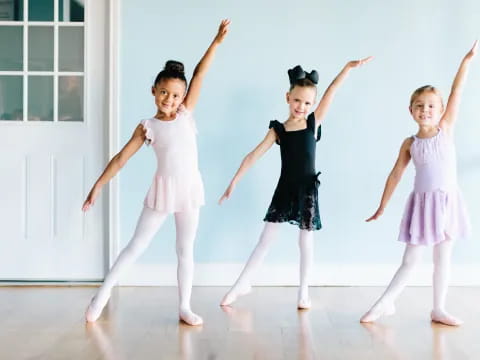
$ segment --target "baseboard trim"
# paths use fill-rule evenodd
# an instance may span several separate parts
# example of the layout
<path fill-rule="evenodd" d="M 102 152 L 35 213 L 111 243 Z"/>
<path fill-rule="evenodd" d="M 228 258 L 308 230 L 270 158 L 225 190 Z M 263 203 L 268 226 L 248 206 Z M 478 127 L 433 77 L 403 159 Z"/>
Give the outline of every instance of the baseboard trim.
<path fill-rule="evenodd" d="M 319 264 L 314 267 L 311 286 L 384 286 L 388 284 L 397 269 L 397 265 L 353 265 L 331 264 Z M 126 286 L 176 286 L 176 264 L 155 265 L 147 264 L 135 264 L 122 277 L 119 284 Z M 194 286 L 230 286 L 242 270 L 243 264 L 236 264 L 222 263 L 208 264 L 202 263 L 195 266 Z M 293 286 L 298 285 L 298 265 L 292 264 L 285 264 L 279 265 L 267 264 L 262 266 L 256 275 L 253 285 L 260 286 Z M 468 265 L 452 265 L 452 275 L 450 284 L 454 286 L 480 286 L 480 266 L 467 264 Z M 408 284 L 412 286 L 430 286 L 432 282 L 432 265 L 426 264 L 420 264 Z"/>

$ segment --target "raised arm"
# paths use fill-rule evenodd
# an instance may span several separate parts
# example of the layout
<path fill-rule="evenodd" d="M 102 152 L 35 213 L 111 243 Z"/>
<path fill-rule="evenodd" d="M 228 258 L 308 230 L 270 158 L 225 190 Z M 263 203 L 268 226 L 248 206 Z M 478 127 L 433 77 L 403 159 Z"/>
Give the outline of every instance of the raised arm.
<path fill-rule="evenodd" d="M 271 128 L 261 143 L 255 147 L 255 149 L 245 156 L 239 168 L 232 179 L 228 187 L 220 199 L 218 204 L 222 204 L 224 200 L 229 198 L 239 180 L 240 180 L 250 167 L 272 146 L 276 139 L 275 131 Z"/>
<path fill-rule="evenodd" d="M 134 131 L 133 135 L 127 143 L 121 150 L 121 151 L 112 158 L 101 175 L 95 183 L 82 206 L 82 211 L 88 211 L 94 204 L 96 199 L 99 195 L 102 187 L 112 178 L 113 178 L 133 155 L 140 149 L 145 140 L 145 129 L 140 123 Z"/>
<path fill-rule="evenodd" d="M 197 102 L 199 97 L 202 84 L 204 77 L 208 70 L 213 60 L 216 50 L 218 46 L 224 39 L 228 31 L 228 27 L 231 21 L 225 18 L 221 23 L 219 27 L 218 31 L 215 37 L 202 58 L 195 68 L 193 74 L 184 102 L 184 106 L 189 110 L 193 110 Z"/>
<path fill-rule="evenodd" d="M 368 57 L 360 60 L 357 60 L 348 62 L 327 88 L 322 97 L 317 107 L 314 112 L 316 123 L 316 128 L 320 125 L 328 110 L 332 102 L 334 97 L 337 90 L 344 81 L 352 68 L 358 67 L 368 62 L 373 59 L 373 55 Z"/>
<path fill-rule="evenodd" d="M 452 130 L 456 120 L 460 103 L 461 97 L 465 82 L 468 72 L 470 62 L 475 55 L 477 50 L 478 44 L 478 40 L 474 42 L 473 46 L 470 51 L 466 54 L 461 63 L 454 80 L 452 86 L 450 94 L 447 103 L 445 111 L 440 121 L 440 127 L 448 130 Z"/>
<path fill-rule="evenodd" d="M 413 138 L 406 138 L 402 144 L 398 157 L 394 166 L 387 179 L 381 200 L 380 204 L 374 215 L 373 215 L 365 221 L 369 222 L 376 219 L 382 215 L 405 170 L 411 158 L 410 151 L 410 147 L 413 141 Z"/>

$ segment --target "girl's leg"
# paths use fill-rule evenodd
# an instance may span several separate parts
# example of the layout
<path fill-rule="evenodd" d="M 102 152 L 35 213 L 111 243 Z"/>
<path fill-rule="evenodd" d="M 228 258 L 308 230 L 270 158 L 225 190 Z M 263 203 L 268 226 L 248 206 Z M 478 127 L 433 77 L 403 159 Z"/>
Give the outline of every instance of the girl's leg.
<path fill-rule="evenodd" d="M 368 312 L 361 317 L 360 322 L 372 322 L 384 315 L 390 315 L 395 312 L 394 303 L 399 294 L 402 292 L 407 283 L 409 277 L 412 271 L 421 258 L 422 249 L 421 246 L 407 244 L 405 250 L 401 266 L 400 266 L 383 295 L 382 295 Z"/>
<path fill-rule="evenodd" d="M 433 275 L 433 309 L 431 313 L 431 317 L 433 321 L 455 326 L 464 323 L 461 320 L 449 314 L 445 309 L 446 296 L 447 294 L 450 275 L 450 266 L 451 254 L 453 246 L 453 240 L 445 240 L 434 246 L 433 253 L 434 270 Z"/>
<path fill-rule="evenodd" d="M 241 274 L 233 286 L 221 301 L 221 305 L 224 306 L 229 305 L 236 301 L 237 298 L 250 292 L 251 288 L 250 279 L 252 274 L 259 266 L 262 262 L 271 244 L 276 237 L 280 223 L 265 222 L 264 228 L 261 235 L 258 243 L 247 262 Z"/>
<path fill-rule="evenodd" d="M 105 278 L 103 283 L 88 307 L 85 315 L 88 322 L 92 322 L 97 320 L 109 299 L 111 290 L 118 280 L 121 273 L 125 269 L 138 258 L 140 254 L 144 251 L 159 228 L 164 221 L 168 214 L 156 211 L 149 208 L 144 208 L 141 214 L 136 227 L 135 232 L 132 238 L 125 248 L 120 253 L 114 264 Z"/>
<path fill-rule="evenodd" d="M 178 262 L 177 267 L 177 276 L 179 296 L 179 316 L 184 322 L 190 325 L 199 325 L 203 323 L 202 318 L 191 311 L 191 307 L 190 303 L 192 288 L 194 269 L 194 261 L 193 254 L 194 242 L 198 225 L 199 215 L 199 209 L 188 211 L 175 213 L 176 231 L 176 249 Z"/>
<path fill-rule="evenodd" d="M 311 303 L 308 292 L 308 288 L 310 283 L 310 277 L 313 264 L 313 255 L 314 250 L 313 239 L 313 231 L 304 230 L 300 230 L 299 235 L 300 263 L 300 284 L 298 296 L 298 309 L 307 309 L 311 307 Z"/>

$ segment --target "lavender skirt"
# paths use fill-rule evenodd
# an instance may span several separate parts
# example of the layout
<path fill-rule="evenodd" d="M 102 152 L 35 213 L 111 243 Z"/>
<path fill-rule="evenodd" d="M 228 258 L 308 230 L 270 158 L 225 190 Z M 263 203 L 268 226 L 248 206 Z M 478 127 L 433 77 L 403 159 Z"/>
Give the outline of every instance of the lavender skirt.
<path fill-rule="evenodd" d="M 403 217 L 400 226 L 399 241 L 414 245 L 427 245 L 436 244 L 444 240 L 462 238 L 468 237 L 470 230 L 470 223 L 464 201 L 459 189 L 449 192 L 438 190 L 431 192 L 412 192 L 408 198 Z"/>

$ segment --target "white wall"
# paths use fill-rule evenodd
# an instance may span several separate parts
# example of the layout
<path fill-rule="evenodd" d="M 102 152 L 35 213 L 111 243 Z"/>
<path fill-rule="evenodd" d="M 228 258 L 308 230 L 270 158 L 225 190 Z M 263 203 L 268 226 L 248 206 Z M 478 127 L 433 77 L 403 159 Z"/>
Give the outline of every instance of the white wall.
<path fill-rule="evenodd" d="M 320 205 L 324 229 L 316 233 L 316 262 L 334 272 L 326 276 L 319 267 L 316 283 L 382 283 L 388 279 L 401 256 L 403 245 L 396 241 L 401 214 L 413 181 L 413 168 L 407 171 L 385 214 L 378 222 L 366 224 L 363 220 L 373 213 L 378 204 L 386 177 L 394 163 L 402 140 L 417 130 L 407 111 L 410 94 L 415 88 L 427 84 L 438 86 L 446 97 L 460 60 L 480 33 L 480 3 L 476 1 L 405 1 L 393 3 L 378 0 L 365 2 L 299 0 L 295 2 L 285 1 L 198 2 L 194 1 L 171 2 L 122 0 L 121 5 L 121 109 L 120 125 L 122 142 L 126 142 L 139 121 L 156 112 L 149 87 L 167 59 L 177 59 L 184 62 L 189 75 L 210 42 L 222 17 L 232 18 L 231 31 L 218 53 L 204 86 L 196 114 L 199 131 L 200 165 L 206 188 L 207 205 L 203 208 L 196 246 L 197 283 L 228 283 L 238 272 L 238 264 L 245 262 L 256 242 L 263 225 L 262 221 L 279 175 L 280 163 L 279 149 L 276 145 L 262 158 L 242 181 L 231 199 L 222 208 L 216 204 L 241 160 L 264 137 L 271 119 L 285 120 L 289 113 L 283 97 L 288 87 L 287 69 L 297 64 L 318 70 L 320 75 L 320 94 L 348 60 L 374 55 L 375 60 L 361 69 L 354 70 L 336 97 L 323 127 L 323 137 L 317 149 L 317 169 L 321 170 Z M 480 59 L 475 59 L 465 90 L 456 134 L 460 182 L 474 223 L 480 214 L 479 189 L 480 177 L 478 136 L 479 130 Z M 130 162 L 121 174 L 121 245 L 126 244 L 132 234 L 154 171 L 155 162 L 152 150 L 144 147 Z M 175 275 L 167 273 L 175 264 L 173 219 L 169 219 L 128 277 L 130 282 L 138 282 L 141 276 L 148 282 L 170 283 Z M 298 257 L 296 248 L 297 228 L 285 224 L 279 239 L 266 259 L 267 267 L 291 274 L 280 279 L 264 274 L 265 282 L 295 283 Z M 472 237 L 457 243 L 454 261 L 462 273 L 457 282 L 476 277 L 480 249 L 478 229 L 475 225 Z M 222 279 L 218 279 L 218 264 L 230 264 Z M 335 276 L 335 269 L 343 269 L 342 281 Z"/>

